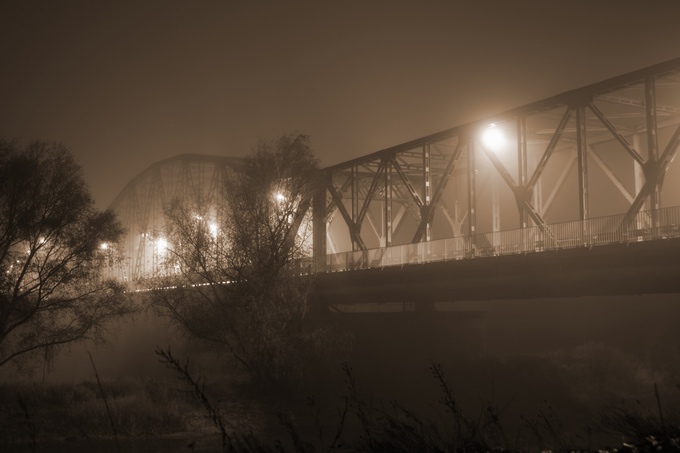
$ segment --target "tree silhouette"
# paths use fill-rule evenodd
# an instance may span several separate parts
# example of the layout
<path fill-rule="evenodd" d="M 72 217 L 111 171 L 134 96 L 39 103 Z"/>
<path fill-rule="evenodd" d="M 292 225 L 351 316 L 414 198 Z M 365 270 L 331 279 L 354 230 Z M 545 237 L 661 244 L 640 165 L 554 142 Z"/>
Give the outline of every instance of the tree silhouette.
<path fill-rule="evenodd" d="M 330 336 L 326 330 L 302 330 L 302 323 L 307 311 L 307 300 L 314 279 L 305 264 L 305 249 L 310 246 L 311 224 L 305 221 L 319 173 L 307 135 L 283 135 L 277 141 L 260 143 L 253 154 L 225 180 L 226 204 L 221 205 L 213 200 L 201 200 L 190 206 L 175 201 L 165 208 L 168 243 L 168 258 L 165 263 L 163 283 L 175 287 L 172 291 L 159 291 L 153 294 L 154 304 L 193 338 L 205 340 L 224 348 L 252 377 L 266 381 L 297 378 L 303 371 L 305 360 L 319 356 L 328 351 Z"/>
<path fill-rule="evenodd" d="M 60 347 L 89 339 L 100 342 L 107 322 L 131 310 L 119 285 L 102 277 L 102 270 L 113 258 L 116 243 L 122 234 L 122 228 L 112 212 L 100 212 L 96 210 L 80 169 L 64 146 L 36 141 L 24 146 L 18 143 L 0 140 L 0 367 L 12 361 L 21 366 L 27 364 L 30 357 L 37 354 L 50 358 Z"/>

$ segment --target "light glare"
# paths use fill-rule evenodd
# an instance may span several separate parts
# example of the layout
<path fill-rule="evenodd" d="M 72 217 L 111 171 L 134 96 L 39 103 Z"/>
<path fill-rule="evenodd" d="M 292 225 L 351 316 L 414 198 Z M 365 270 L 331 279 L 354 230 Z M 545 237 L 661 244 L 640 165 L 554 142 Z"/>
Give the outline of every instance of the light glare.
<path fill-rule="evenodd" d="M 160 253 L 164 253 L 167 249 L 168 244 L 166 239 L 162 237 L 161 237 L 156 240 L 156 246 L 159 254 Z"/>
<path fill-rule="evenodd" d="M 218 228 L 216 224 L 212 222 L 209 225 L 210 234 L 214 237 L 216 237 L 218 232 Z"/>
<path fill-rule="evenodd" d="M 496 152 L 500 151 L 506 143 L 505 137 L 503 133 L 495 124 L 491 124 L 485 131 L 482 136 L 482 140 L 485 146 L 492 150 Z"/>

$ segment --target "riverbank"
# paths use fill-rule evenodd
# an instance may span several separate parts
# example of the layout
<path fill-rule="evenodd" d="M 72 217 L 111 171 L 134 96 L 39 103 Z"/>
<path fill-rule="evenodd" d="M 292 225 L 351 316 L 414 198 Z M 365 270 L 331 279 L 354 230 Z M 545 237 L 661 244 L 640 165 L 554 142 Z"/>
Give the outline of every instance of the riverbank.
<path fill-rule="evenodd" d="M 253 388 L 232 382 L 209 380 L 202 388 L 220 415 L 220 420 L 233 441 L 250 439 L 255 446 L 273 448 L 278 440 L 291 451 L 325 451 L 331 445 L 349 451 L 378 451 L 384 447 L 399 452 L 467 445 L 469 452 L 481 448 L 491 451 L 577 450 L 587 451 L 660 440 L 664 435 L 669 442 L 680 442 L 680 390 L 671 374 L 650 376 L 639 363 L 596 344 L 564 354 L 549 357 L 508 360 L 461 360 L 416 370 L 405 365 L 382 370 L 383 375 L 367 375 L 364 367 L 340 369 L 336 380 L 345 382 L 344 393 L 318 392 L 323 386 L 288 392 L 255 392 Z M 171 376 L 167 379 L 131 379 L 87 381 L 76 384 L 16 383 L 0 385 L 0 450 L 18 452 L 144 452 L 221 451 L 222 439 L 205 406 L 199 403 L 186 383 Z"/>

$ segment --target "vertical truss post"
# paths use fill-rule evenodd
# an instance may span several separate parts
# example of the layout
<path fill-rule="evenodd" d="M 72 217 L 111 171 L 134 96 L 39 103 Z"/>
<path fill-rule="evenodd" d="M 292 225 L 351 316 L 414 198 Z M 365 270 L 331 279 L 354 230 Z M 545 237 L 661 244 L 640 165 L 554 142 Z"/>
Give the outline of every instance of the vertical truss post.
<path fill-rule="evenodd" d="M 518 167 L 518 184 L 520 190 L 527 191 L 527 153 L 526 130 L 526 117 L 523 115 L 519 115 L 517 121 L 517 131 Z M 518 204 L 519 214 L 519 226 L 523 229 L 527 227 L 528 216 L 525 208 L 525 204 Z M 526 194 L 527 198 L 530 194 Z"/>
<path fill-rule="evenodd" d="M 386 159 L 382 162 L 385 168 L 384 173 L 384 233 L 385 241 L 384 246 L 389 248 L 392 244 L 392 166 L 389 159 Z"/>
<path fill-rule="evenodd" d="M 634 160 L 633 162 L 634 166 L 634 197 L 642 190 L 645 180 L 644 172 L 644 168 L 638 161 Z M 633 147 L 638 153 L 641 148 L 640 137 L 639 133 L 635 132 L 633 136 Z"/>
<path fill-rule="evenodd" d="M 351 219 L 352 223 L 351 226 L 355 231 L 352 237 L 352 251 L 357 251 L 357 244 L 355 238 L 359 233 L 360 225 L 356 224 L 358 217 L 359 204 L 358 173 L 358 165 L 353 165 L 351 168 L 351 172 L 350 176 L 351 180 Z"/>
<path fill-rule="evenodd" d="M 164 203 L 163 188 L 163 180 L 160 166 L 156 166 L 151 175 L 151 184 L 149 193 L 150 203 L 146 206 L 149 211 L 149 220 L 152 224 L 147 227 L 149 232 L 153 235 L 151 263 L 151 268 L 147 271 L 151 274 L 161 271 L 160 267 L 162 260 L 159 255 L 158 244 L 157 242 L 159 233 L 158 228 L 158 217 Z"/>
<path fill-rule="evenodd" d="M 582 227 L 583 239 L 585 243 L 589 242 L 589 235 L 587 229 L 587 223 L 586 221 L 589 217 L 589 204 L 588 181 L 587 150 L 585 115 L 585 105 L 580 105 L 575 108 L 576 116 L 577 142 L 578 181 L 579 193 L 579 205 L 580 219 L 582 222 Z"/>
<path fill-rule="evenodd" d="M 145 260 L 146 239 L 146 232 L 148 228 L 148 220 L 149 212 L 145 205 L 142 209 L 137 192 L 138 188 L 135 188 L 131 196 L 132 200 L 133 212 L 136 217 L 136 226 L 140 227 L 137 232 L 138 236 L 136 241 L 137 247 L 136 251 L 134 252 L 135 258 L 134 264 L 132 265 L 131 280 L 135 280 L 141 277 L 143 273 L 143 269 L 142 267 Z"/>
<path fill-rule="evenodd" d="M 579 106 L 574 110 L 576 111 L 577 135 L 577 151 L 579 198 L 579 205 L 580 219 L 585 220 L 589 218 L 589 206 L 588 177 L 587 154 L 588 152 L 586 139 L 585 106 Z"/>
<path fill-rule="evenodd" d="M 327 231 L 326 208 L 326 201 L 327 197 L 326 188 L 328 176 L 325 172 L 323 172 L 313 195 L 312 206 L 313 242 L 313 259 L 316 272 L 325 272 L 327 263 Z"/>
<path fill-rule="evenodd" d="M 475 235 L 476 233 L 476 172 L 474 139 L 473 139 L 470 133 L 467 137 L 467 168 L 468 222 L 468 234 L 470 238 L 470 244 L 471 252 L 475 253 L 476 245 Z"/>
<path fill-rule="evenodd" d="M 500 219 L 500 202 L 498 182 L 497 175 L 493 174 L 491 176 L 492 219 L 492 228 L 493 236 L 492 245 L 495 247 L 499 245 Z"/>
<path fill-rule="evenodd" d="M 633 160 L 634 170 L 634 196 L 637 198 L 641 191 L 644 190 L 645 184 L 645 168 L 644 164 L 640 164 L 637 160 Z M 630 212 L 628 216 L 629 221 L 626 226 L 627 228 L 640 229 L 645 228 L 645 224 L 644 220 L 641 216 L 637 215 L 637 210 L 634 214 L 636 219 L 634 225 L 630 223 Z M 635 132 L 632 139 L 632 147 L 639 153 L 641 149 L 641 133 Z M 640 207 L 644 210 L 644 202 Z M 635 198 L 631 204 L 631 205 L 635 202 Z"/>
<path fill-rule="evenodd" d="M 421 209 L 421 221 L 425 222 L 424 240 L 429 242 L 431 239 L 431 220 L 430 209 L 432 209 L 431 202 L 431 190 L 430 145 L 429 143 L 423 146 L 423 185 L 424 203 Z"/>
<path fill-rule="evenodd" d="M 650 168 L 657 168 L 659 158 L 658 145 L 656 105 L 655 80 L 653 76 L 645 78 L 645 108 L 647 132 L 647 136 L 648 158 L 646 164 Z M 660 207 L 660 193 L 659 178 L 655 176 L 654 186 L 650 193 L 650 200 L 652 219 L 652 227 L 656 233 L 659 225 L 658 218 L 658 211 Z M 645 172 L 645 179 L 650 178 L 652 172 Z"/>

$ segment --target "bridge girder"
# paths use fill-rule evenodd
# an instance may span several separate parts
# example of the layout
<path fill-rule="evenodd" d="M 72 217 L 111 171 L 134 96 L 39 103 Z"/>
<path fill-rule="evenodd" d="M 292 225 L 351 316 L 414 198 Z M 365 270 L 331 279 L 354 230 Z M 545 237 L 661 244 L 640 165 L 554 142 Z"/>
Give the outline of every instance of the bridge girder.
<path fill-rule="evenodd" d="M 477 121 L 459 126 L 326 168 L 326 187 L 318 193 L 317 203 L 324 206 L 324 225 L 317 221 L 319 233 L 332 239 L 339 251 L 360 250 L 450 237 L 465 231 L 470 234 L 501 229 L 524 228 L 572 220 L 586 220 L 593 217 L 625 213 L 627 221 L 639 221 L 642 208 L 654 212 L 664 205 L 680 204 L 680 192 L 674 187 L 664 192 L 664 178 L 680 145 L 680 58 L 564 93 Z M 501 151 L 485 143 L 481 136 L 491 123 L 503 131 L 507 140 Z M 502 216 L 502 222 L 492 222 L 492 211 Z M 493 189 L 495 180 L 503 181 L 499 189 Z M 493 190 L 501 190 L 501 195 L 492 195 Z M 371 221 L 373 228 L 362 228 Z"/>

